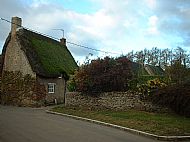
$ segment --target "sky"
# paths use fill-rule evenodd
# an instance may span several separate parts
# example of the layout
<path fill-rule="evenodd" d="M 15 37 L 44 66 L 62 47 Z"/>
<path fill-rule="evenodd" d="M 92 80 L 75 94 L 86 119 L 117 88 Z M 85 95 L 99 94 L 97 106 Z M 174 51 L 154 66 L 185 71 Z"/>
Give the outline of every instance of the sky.
<path fill-rule="evenodd" d="M 83 62 L 88 55 L 90 58 L 94 58 L 108 56 L 116 57 L 122 54 L 124 55 L 133 50 L 136 51 L 142 50 L 146 48 L 150 49 L 153 47 L 157 47 L 161 49 L 170 48 L 175 48 L 179 46 L 189 51 L 190 49 L 190 0 L 0 0 L 0 17 L 11 21 L 11 17 L 16 16 L 22 18 L 22 26 L 41 32 L 60 39 L 63 35 L 62 31 L 52 29 L 64 29 L 64 35 L 67 41 L 107 52 L 97 52 L 69 44 L 67 44 L 69 50 L 70 50 L 76 61 Z M 10 24 L 0 19 L 0 49 L 1 51 L 4 43 L 10 31 Z"/>

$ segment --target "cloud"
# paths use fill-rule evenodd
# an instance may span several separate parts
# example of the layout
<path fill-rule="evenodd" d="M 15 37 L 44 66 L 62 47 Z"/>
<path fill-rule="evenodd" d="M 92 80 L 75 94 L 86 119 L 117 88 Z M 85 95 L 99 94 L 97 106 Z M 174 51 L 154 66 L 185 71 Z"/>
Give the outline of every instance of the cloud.
<path fill-rule="evenodd" d="M 99 13 L 95 13 L 97 14 L 91 16 L 87 14 L 82 14 L 74 12 L 75 11 L 66 10 L 62 7 L 58 5 L 53 5 L 52 7 L 52 3 L 48 3 L 44 1 L 33 1 L 31 5 L 25 5 L 25 7 L 22 7 L 22 3 L 14 3 L 5 1 L 4 6 L 7 7 L 10 5 L 13 7 L 9 12 L 8 14 L 3 16 L 4 17 L 8 19 L 10 18 L 15 11 L 22 11 L 22 10 L 26 13 L 18 17 L 22 17 L 23 21 L 23 26 L 40 32 L 48 34 L 57 38 L 62 38 L 62 34 L 61 32 L 52 30 L 52 29 L 61 28 L 65 30 L 65 34 L 68 41 L 75 42 L 79 44 L 83 44 L 92 48 L 98 48 L 96 41 L 99 36 L 100 36 L 96 30 L 101 30 L 99 29 L 109 25 L 109 23 L 104 22 L 104 26 L 94 22 L 99 19 L 97 18 L 102 18 L 106 20 L 110 19 L 108 18 L 107 18 Z M 69 48 L 71 48 L 72 53 L 76 55 L 77 56 L 86 56 L 89 52 L 89 50 L 80 47 L 74 46 L 72 46 L 68 44 Z M 4 34 L 0 34 L 1 41 L 5 41 L 7 35 L 10 30 L 10 25 L 4 21 L 3 25 L 1 21 L 1 28 L 1 33 L 6 33 Z M 16 4 L 16 7 L 12 6 Z M 92 53 L 95 55 L 98 53 Z M 71 36 L 69 35 L 75 35 L 73 36 L 69 37 Z M 89 27 L 90 28 L 85 28 L 85 27 Z M 75 39 L 72 37 L 76 37 Z M 95 27 L 97 28 L 92 28 Z"/>
<path fill-rule="evenodd" d="M 187 17 L 190 17 L 190 4 L 189 0 L 170 0 L 164 1 L 166 0 L 160 0 L 157 7 L 155 8 L 155 12 L 159 17 L 160 23 L 160 27 L 158 28 L 166 34 L 170 34 L 178 36 L 182 38 L 183 40 L 182 44 L 185 46 L 190 46 L 189 37 L 190 39 L 190 30 L 189 32 L 190 26 L 190 19 Z"/>
<path fill-rule="evenodd" d="M 66 10 L 62 7 L 56 7 L 56 9 L 50 5 L 46 4 L 37 5 L 37 7 L 35 3 L 35 7 L 32 8 L 36 11 L 28 14 L 30 15 L 24 19 L 27 21 L 33 21 L 25 24 L 38 30 L 39 31 L 47 33 L 54 36 L 58 36 L 52 32 L 50 29 L 60 28 L 65 29 L 65 34 L 68 41 L 74 42 L 92 48 L 104 50 L 100 44 L 102 44 L 104 40 L 108 40 L 113 37 L 112 31 L 115 29 L 117 24 L 114 18 L 110 15 L 104 10 L 102 9 L 92 14 L 84 14 L 73 12 L 75 11 Z M 86 49 L 79 47 L 68 45 L 72 52 L 73 53 L 78 56 L 86 56 L 89 52 L 93 52 L 94 56 L 99 54 L 98 52 L 90 51 Z M 45 19 L 46 20 L 41 20 L 41 19 Z M 48 11 L 45 10 L 48 9 Z M 43 10 L 40 9 L 45 9 Z"/>
<path fill-rule="evenodd" d="M 146 31 L 145 29 L 145 35 L 151 36 L 155 36 L 159 35 L 160 32 L 159 31 L 157 27 L 159 22 L 158 20 L 159 20 L 157 16 L 153 15 L 155 16 L 150 16 L 148 19 L 148 27 Z"/>
<path fill-rule="evenodd" d="M 0 15 L 8 19 L 13 16 L 19 16 L 23 18 L 23 26 L 48 34 L 57 38 L 62 38 L 62 32 L 51 29 L 64 29 L 67 41 L 73 42 L 96 49 L 126 54 L 128 52 L 132 50 L 140 50 L 146 47 L 152 48 L 154 46 L 163 47 L 174 46 L 180 44 L 189 47 L 190 45 L 190 19 L 189 21 L 190 13 L 190 4 L 189 0 L 135 0 L 85 0 L 99 7 L 92 12 L 80 12 L 80 10 L 68 9 L 65 6 L 60 0 L 53 1 L 39 0 L 28 0 L 24 1 L 18 0 L 17 1 L 11 0 L 1 0 L 0 10 L 5 14 Z M 102 56 L 106 53 L 96 52 L 68 44 L 68 47 L 77 58 L 83 58 L 92 51 L 94 56 Z M 10 30 L 10 25 L 4 22 L 0 22 L 0 43 L 4 41 Z M 67 0 L 71 4 L 76 4 L 76 1 L 72 0 Z"/>
<path fill-rule="evenodd" d="M 157 25 L 158 21 L 158 17 L 154 15 L 154 16 L 149 17 L 149 22 L 148 23 L 149 25 L 154 27 L 155 26 Z"/>
<path fill-rule="evenodd" d="M 156 0 L 145 0 L 146 5 L 151 9 L 154 9 L 155 8 L 157 3 Z"/>
<path fill-rule="evenodd" d="M 16 0 L 18 1 L 12 0 L 1 0 L 0 8 L 1 10 L 0 17 L 3 18 L 10 20 L 12 16 L 20 16 L 24 15 L 22 13 L 28 14 L 27 13 L 27 9 L 23 4 L 21 0 Z M 5 40 L 8 35 L 8 34 L 10 30 L 10 25 L 4 21 L 1 20 L 0 23 L 0 42 L 3 43 L 4 43 Z"/>
<path fill-rule="evenodd" d="M 25 4 L 24 6 L 21 0 L 14 1 L 16 0 L 1 0 L 1 3 L 0 8 L 2 12 L 1 15 L 3 12 L 3 16 L 7 18 L 8 17 L 12 16 L 12 14 L 16 15 L 20 16 L 18 15 L 23 15 L 20 13 L 26 12 L 26 9 Z"/>

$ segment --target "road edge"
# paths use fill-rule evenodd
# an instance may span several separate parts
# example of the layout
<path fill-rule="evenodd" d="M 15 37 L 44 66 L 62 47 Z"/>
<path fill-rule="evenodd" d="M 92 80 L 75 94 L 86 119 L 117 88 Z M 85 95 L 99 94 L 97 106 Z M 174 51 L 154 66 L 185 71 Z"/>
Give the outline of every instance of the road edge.
<path fill-rule="evenodd" d="M 67 114 L 55 112 L 53 111 L 47 110 L 44 112 L 51 114 L 53 114 L 67 117 L 72 118 L 77 120 L 81 120 L 97 124 L 101 124 L 102 125 L 107 126 L 118 129 L 129 132 L 131 133 L 140 135 L 148 137 L 154 139 L 162 141 L 185 141 L 190 140 L 190 136 L 161 136 L 145 132 L 129 128 L 113 124 L 100 121 L 86 118 L 81 117 Z"/>

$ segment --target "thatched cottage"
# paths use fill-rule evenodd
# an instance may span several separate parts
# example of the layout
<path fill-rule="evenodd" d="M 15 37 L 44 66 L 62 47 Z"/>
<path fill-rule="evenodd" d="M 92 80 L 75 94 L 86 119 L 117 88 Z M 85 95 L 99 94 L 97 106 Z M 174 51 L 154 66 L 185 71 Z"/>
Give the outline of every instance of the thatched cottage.
<path fill-rule="evenodd" d="M 53 103 L 51 102 L 59 103 L 63 103 L 66 90 L 66 82 L 68 79 L 70 74 L 72 74 L 77 67 L 77 65 L 74 59 L 68 49 L 66 45 L 66 39 L 62 38 L 59 43 L 59 41 L 53 39 L 32 31 L 26 29 L 22 27 L 22 19 L 18 17 L 12 17 L 11 31 L 5 42 L 2 53 L 2 64 L 1 68 L 2 78 L 2 96 L 1 96 L 3 104 L 24 105 L 42 105 L 45 103 Z"/>

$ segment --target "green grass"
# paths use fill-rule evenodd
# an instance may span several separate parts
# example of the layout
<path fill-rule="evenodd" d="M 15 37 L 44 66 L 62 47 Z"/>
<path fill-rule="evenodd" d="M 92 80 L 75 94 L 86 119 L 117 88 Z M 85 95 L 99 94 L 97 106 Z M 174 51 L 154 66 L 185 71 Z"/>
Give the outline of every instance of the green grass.
<path fill-rule="evenodd" d="M 82 108 L 74 107 L 63 107 L 59 106 L 61 107 L 56 107 L 52 109 L 53 111 L 83 117 L 102 121 L 126 127 L 151 133 L 159 135 L 186 135 L 190 135 L 190 118 L 187 118 L 183 117 L 173 114 L 168 114 L 152 113 L 140 111 L 132 110 L 124 111 L 120 111 L 100 110 L 91 110 Z"/>

